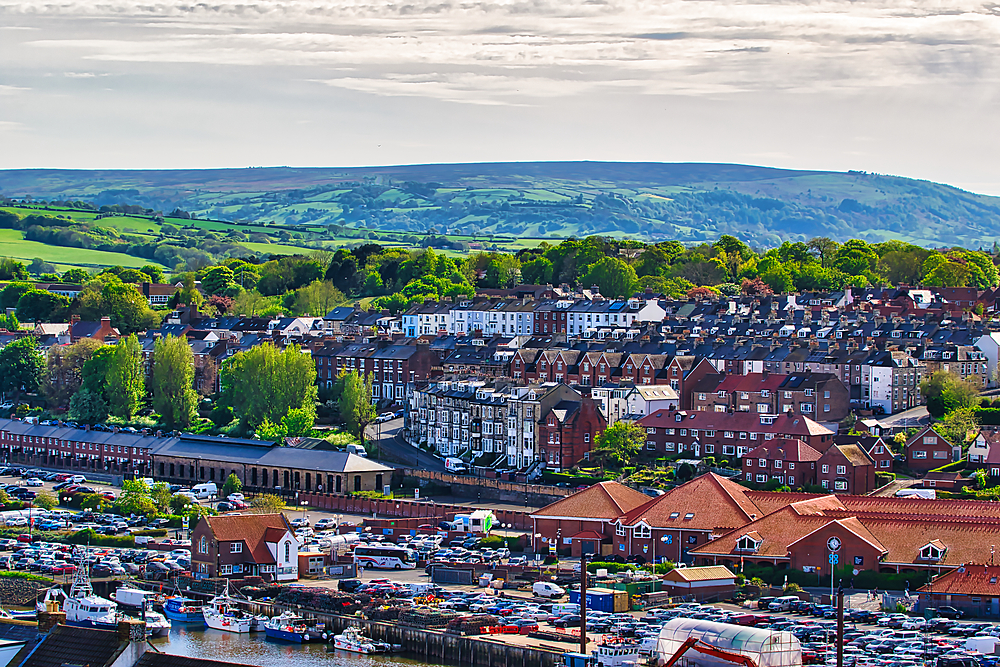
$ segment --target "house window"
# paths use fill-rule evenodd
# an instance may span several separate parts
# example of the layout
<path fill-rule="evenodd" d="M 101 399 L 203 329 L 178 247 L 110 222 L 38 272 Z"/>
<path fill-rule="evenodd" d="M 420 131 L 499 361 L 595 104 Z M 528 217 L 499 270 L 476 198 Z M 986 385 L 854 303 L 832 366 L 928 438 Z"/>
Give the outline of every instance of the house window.
<path fill-rule="evenodd" d="M 880 462 L 880 467 L 885 468 L 889 468 L 890 466 L 890 460 L 886 459 Z"/>
<path fill-rule="evenodd" d="M 243 547 L 242 542 L 230 542 L 230 553 L 242 553 Z"/>
<path fill-rule="evenodd" d="M 825 479 L 821 480 L 821 484 L 822 488 L 827 489 L 829 488 L 829 481 Z"/>
<path fill-rule="evenodd" d="M 835 483 L 835 489 L 838 490 L 847 490 L 847 482 L 842 480 L 837 480 Z"/>
<path fill-rule="evenodd" d="M 787 484 L 790 486 L 794 485 L 795 481 L 794 480 L 794 476 L 790 475 L 787 478 Z"/>
<path fill-rule="evenodd" d="M 232 575 L 232 565 L 221 565 L 219 575 Z"/>
<path fill-rule="evenodd" d="M 761 467 L 766 467 L 767 463 L 766 459 L 759 459 L 758 464 Z"/>
<path fill-rule="evenodd" d="M 912 459 L 927 459 L 927 452 L 923 450 L 916 450 L 912 452 Z"/>
<path fill-rule="evenodd" d="M 203 554 L 208 554 L 208 541 L 206 536 L 202 536 L 200 541 L 199 552 Z"/>
<path fill-rule="evenodd" d="M 933 445 L 937 443 L 937 437 L 932 435 L 930 436 L 924 436 L 922 440 L 923 444 Z"/>
<path fill-rule="evenodd" d="M 823 464 L 821 468 L 821 472 L 825 474 L 830 472 L 829 471 L 829 465 L 827 464 Z"/>
<path fill-rule="evenodd" d="M 619 536 L 625 536 L 626 534 L 626 529 L 624 525 L 619 523 L 620 524 L 616 524 L 616 535 Z"/>
<path fill-rule="evenodd" d="M 763 474 L 758 474 L 756 477 L 756 481 L 759 483 L 763 483 L 767 481 L 767 475 Z"/>
<path fill-rule="evenodd" d="M 782 460 L 775 460 L 773 465 L 774 465 L 775 468 L 782 468 Z"/>
<path fill-rule="evenodd" d="M 837 474 L 840 475 L 846 474 L 846 466 L 842 465 L 838 465 L 837 468 Z"/>
<path fill-rule="evenodd" d="M 747 481 L 752 481 L 753 479 L 753 474 L 749 472 L 745 474 L 746 480 Z"/>
<path fill-rule="evenodd" d="M 640 524 L 633 529 L 633 537 L 637 539 L 649 539 L 651 536 L 651 531 L 649 527 L 643 524 Z"/>
<path fill-rule="evenodd" d="M 945 451 L 939 450 L 933 452 L 933 458 L 936 459 L 946 459 L 949 452 Z"/>
<path fill-rule="evenodd" d="M 585 443 L 589 443 L 590 441 L 590 433 L 584 433 L 584 441 Z"/>
<path fill-rule="evenodd" d="M 290 561 L 290 542 L 286 542 L 284 546 L 284 559 L 286 563 Z"/>

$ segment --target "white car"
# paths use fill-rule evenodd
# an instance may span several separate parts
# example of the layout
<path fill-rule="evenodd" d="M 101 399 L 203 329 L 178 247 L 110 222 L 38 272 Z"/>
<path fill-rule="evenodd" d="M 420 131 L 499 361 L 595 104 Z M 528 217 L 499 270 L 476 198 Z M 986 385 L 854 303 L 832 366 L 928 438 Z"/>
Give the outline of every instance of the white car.
<path fill-rule="evenodd" d="M 227 501 L 245 502 L 245 496 L 241 493 L 232 493 L 227 496 Z"/>
<path fill-rule="evenodd" d="M 910 618 L 901 624 L 901 630 L 922 630 L 926 624 L 926 620 L 922 618 L 918 617 L 913 617 L 915 618 Z"/>
<path fill-rule="evenodd" d="M 12 516 L 5 519 L 5 525 L 9 527 L 24 527 L 28 525 L 28 521 L 25 517 L 21 516 Z"/>
<path fill-rule="evenodd" d="M 26 486 L 31 487 L 38 487 L 43 486 L 43 481 L 37 478 L 30 478 L 26 480 Z"/>

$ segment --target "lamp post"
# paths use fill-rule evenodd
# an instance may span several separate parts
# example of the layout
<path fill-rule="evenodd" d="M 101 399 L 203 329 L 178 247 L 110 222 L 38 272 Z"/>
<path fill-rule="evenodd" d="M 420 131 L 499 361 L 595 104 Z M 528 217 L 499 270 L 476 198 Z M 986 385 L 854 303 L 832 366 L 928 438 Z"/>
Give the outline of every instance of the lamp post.
<path fill-rule="evenodd" d="M 534 549 L 536 556 L 536 561 L 537 559 L 537 555 L 539 552 L 539 547 L 538 543 L 542 536 L 540 532 L 539 533 L 535 533 L 534 538 Z"/>

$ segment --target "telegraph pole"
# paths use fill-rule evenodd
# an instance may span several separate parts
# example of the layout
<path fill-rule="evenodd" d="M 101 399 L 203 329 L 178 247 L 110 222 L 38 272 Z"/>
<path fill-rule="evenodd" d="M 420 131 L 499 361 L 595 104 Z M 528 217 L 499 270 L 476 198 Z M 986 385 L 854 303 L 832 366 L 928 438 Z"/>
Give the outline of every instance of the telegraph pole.
<path fill-rule="evenodd" d="M 587 582 L 587 554 L 581 549 L 580 563 L 581 567 L 580 594 L 580 653 L 587 654 L 586 619 L 586 604 Z"/>
<path fill-rule="evenodd" d="M 837 667 L 843 667 L 844 626 L 844 592 L 842 578 L 837 589 L 837 637 L 836 652 Z"/>

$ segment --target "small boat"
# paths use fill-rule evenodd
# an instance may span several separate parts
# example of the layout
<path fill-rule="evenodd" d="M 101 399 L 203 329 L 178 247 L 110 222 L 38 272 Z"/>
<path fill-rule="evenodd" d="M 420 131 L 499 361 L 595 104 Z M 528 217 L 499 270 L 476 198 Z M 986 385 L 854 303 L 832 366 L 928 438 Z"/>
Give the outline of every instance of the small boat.
<path fill-rule="evenodd" d="M 264 623 L 264 629 L 266 638 L 295 643 L 305 643 L 317 641 L 322 641 L 324 633 L 322 629 L 316 627 L 316 622 L 307 620 L 289 611 L 285 611 Z"/>
<path fill-rule="evenodd" d="M 171 627 L 171 622 L 162 614 L 151 609 L 146 609 L 143 614 L 146 627 L 147 634 L 152 637 L 161 637 L 166 635 L 169 631 Z"/>
<path fill-rule="evenodd" d="M 399 645 L 394 645 L 383 642 L 376 641 L 362 635 L 358 628 L 352 626 L 346 628 L 342 633 L 333 637 L 332 650 L 341 650 L 358 653 L 367 654 L 389 653 L 400 648 Z"/>
<path fill-rule="evenodd" d="M 605 635 L 604 639 L 592 653 L 596 663 L 596 667 L 623 667 L 640 664 L 642 660 L 640 655 L 644 646 L 641 640 L 613 635 Z"/>
<path fill-rule="evenodd" d="M 174 596 L 166 599 L 163 608 L 163 613 L 168 619 L 182 623 L 192 623 L 205 624 L 205 619 L 203 612 L 203 604 L 192 599 L 179 596 Z"/>
<path fill-rule="evenodd" d="M 129 583 L 123 583 L 112 595 L 112 599 L 116 602 L 121 609 L 129 611 L 140 611 L 152 607 L 153 598 L 157 597 L 154 591 L 147 591 L 136 587 Z"/>
<path fill-rule="evenodd" d="M 88 574 L 86 565 L 81 563 L 76 570 L 68 596 L 60 587 L 50 587 L 41 603 L 35 606 L 43 612 L 50 603 L 62 601 L 62 609 L 66 614 L 66 624 L 72 626 L 117 629 L 117 618 L 118 608 L 116 602 L 95 595 Z"/>
<path fill-rule="evenodd" d="M 254 620 L 253 616 L 243 611 L 239 605 L 239 601 L 229 595 L 229 583 L 227 579 L 225 591 L 215 597 L 207 604 L 203 606 L 202 612 L 205 623 L 211 628 L 230 632 L 243 633 L 249 633 Z"/>

